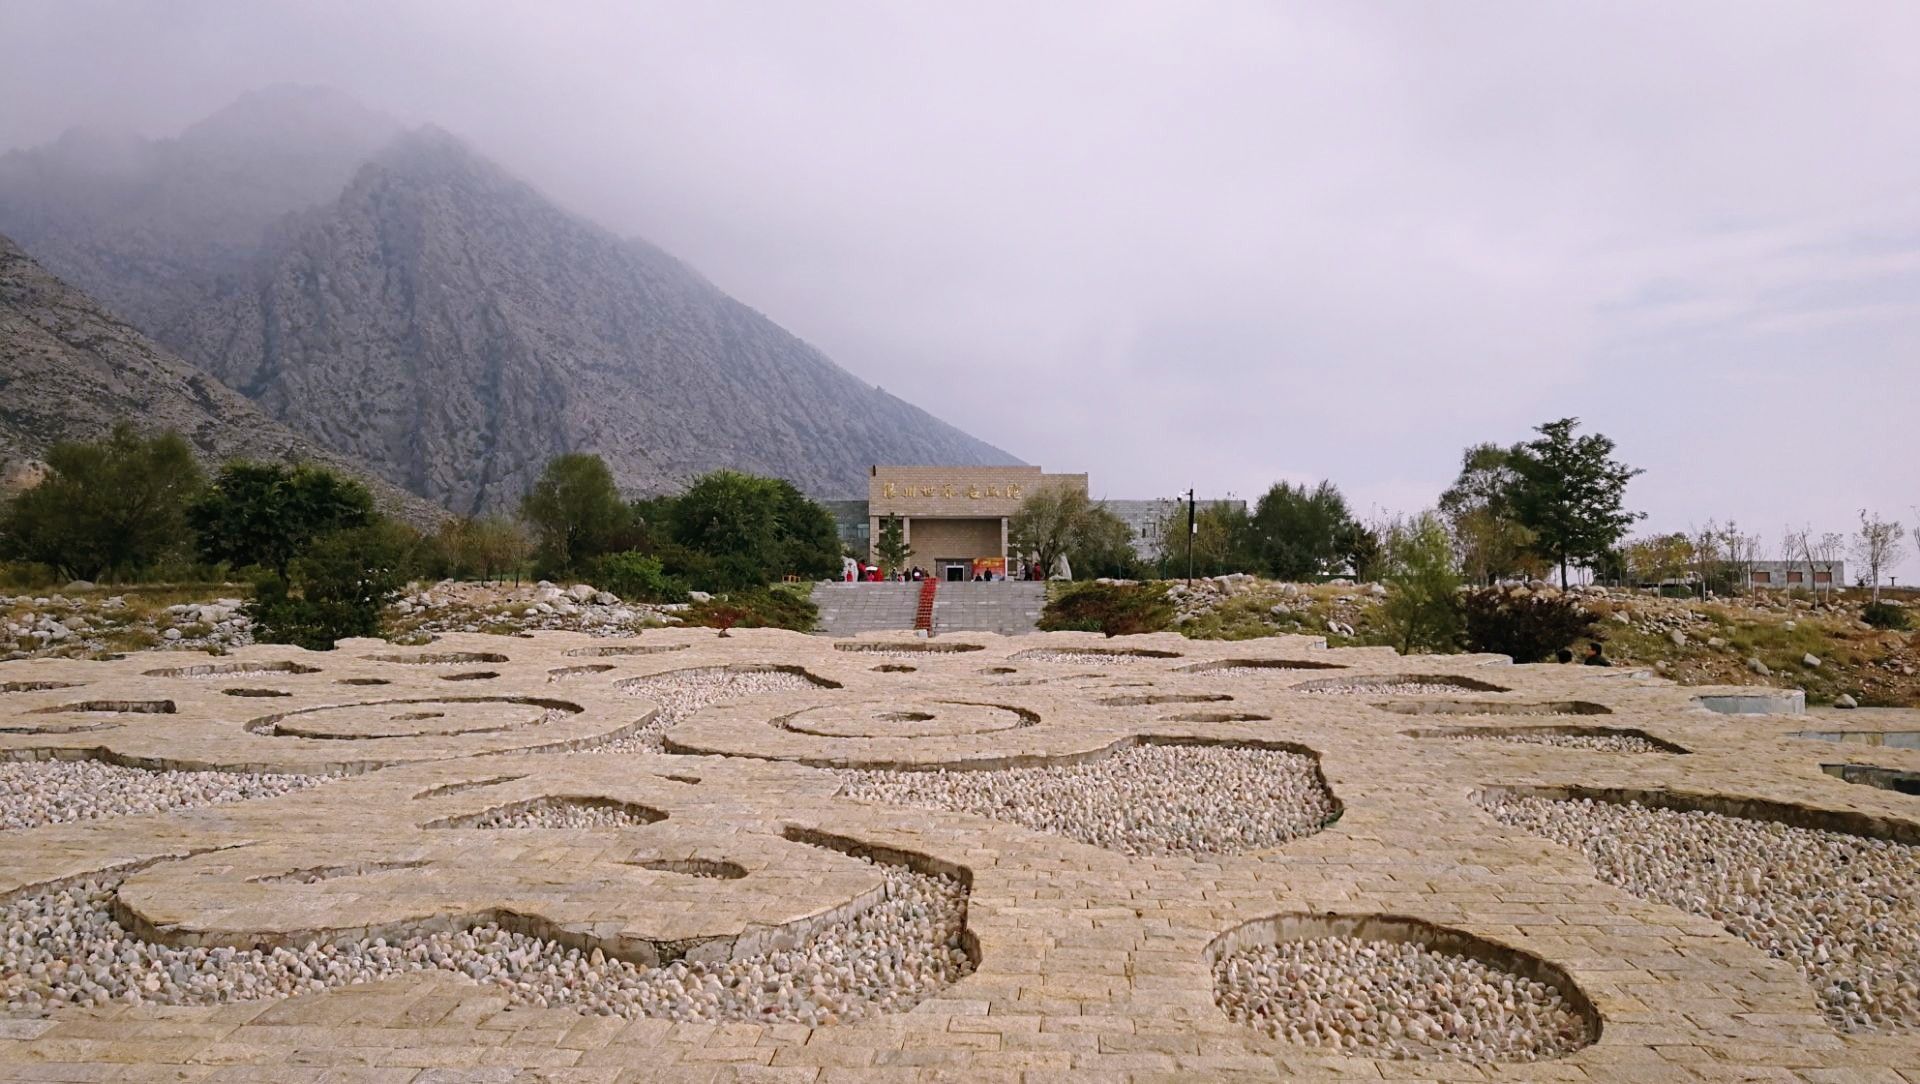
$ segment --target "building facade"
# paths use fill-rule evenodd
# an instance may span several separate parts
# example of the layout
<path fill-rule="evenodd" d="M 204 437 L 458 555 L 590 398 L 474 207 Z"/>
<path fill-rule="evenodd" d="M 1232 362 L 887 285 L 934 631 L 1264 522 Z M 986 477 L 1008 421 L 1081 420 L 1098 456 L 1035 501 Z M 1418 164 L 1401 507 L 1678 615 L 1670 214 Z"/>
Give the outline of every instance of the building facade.
<path fill-rule="evenodd" d="M 1019 555 L 1009 551 L 1008 522 L 1028 495 L 1042 488 L 1064 485 L 1088 493 L 1088 474 L 1048 473 L 1039 467 L 875 466 L 870 469 L 868 500 L 821 500 L 834 516 L 843 545 L 852 553 L 866 555 L 869 562 L 878 561 L 877 547 L 886 521 L 900 519 L 903 539 L 913 552 L 910 563 L 942 579 L 970 579 L 974 573 L 990 568 L 1001 574 L 1018 571 Z M 1135 552 L 1145 561 L 1158 560 L 1164 518 L 1183 513 L 1183 502 L 1170 498 L 1142 500 L 1108 500 L 1097 502 L 1126 522 Z"/>
<path fill-rule="evenodd" d="M 1749 585 L 1756 588 L 1789 589 L 1795 587 L 1822 588 L 1845 585 L 1845 563 L 1841 560 L 1814 562 L 1810 568 L 1808 562 L 1766 561 L 1755 561 L 1748 567 Z"/>
<path fill-rule="evenodd" d="M 969 579 L 977 572 L 991 570 L 1004 577 L 1009 571 L 1008 522 L 1027 495 L 1045 487 L 1064 486 L 1086 492 L 1086 474 L 1047 474 L 1040 467 L 1022 466 L 984 467 L 875 466 L 870 469 L 866 522 L 869 559 L 873 560 L 885 521 L 899 519 L 904 542 L 913 550 L 912 563 L 943 579 Z"/>

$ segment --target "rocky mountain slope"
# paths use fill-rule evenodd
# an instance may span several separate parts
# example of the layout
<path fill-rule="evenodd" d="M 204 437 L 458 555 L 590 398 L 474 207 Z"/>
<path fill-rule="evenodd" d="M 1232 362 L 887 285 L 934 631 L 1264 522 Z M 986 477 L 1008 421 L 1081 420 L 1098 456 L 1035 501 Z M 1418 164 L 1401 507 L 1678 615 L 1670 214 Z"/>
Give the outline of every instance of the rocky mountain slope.
<path fill-rule="evenodd" d="M 210 464 L 237 457 L 274 461 L 311 460 L 371 480 L 383 506 L 417 523 L 432 522 L 443 514 L 427 502 L 373 477 L 367 467 L 293 432 L 206 373 L 165 352 L 133 328 L 110 315 L 88 296 L 43 270 L 7 237 L 0 236 L 0 472 L 16 472 L 59 440 L 98 439 L 119 420 L 130 420 L 146 432 L 169 428 L 180 432 Z"/>
<path fill-rule="evenodd" d="M 288 106 L 269 97 L 217 127 L 231 134 L 266 126 L 276 133 L 268 149 L 314 144 L 310 185 L 281 184 L 288 155 L 274 149 L 270 163 L 236 170 L 250 180 L 243 212 L 215 227 L 196 213 L 174 216 L 162 199 L 65 197 L 42 182 L 44 150 L 0 168 L 0 231 L 24 217 L 32 225 L 22 245 L 122 307 L 134 322 L 304 435 L 368 463 L 394 482 L 462 513 L 511 507 L 551 455 L 572 451 L 597 451 L 629 490 L 660 492 L 719 466 L 784 476 L 819 496 L 862 494 L 870 463 L 1008 463 L 1014 458 L 865 383 L 663 252 L 575 217 L 445 133 L 425 128 L 389 140 L 345 177 L 337 167 L 381 127 L 342 108 L 302 105 L 280 124 L 261 119 Z M 244 159 L 251 137 L 235 135 L 219 142 Z M 211 138 L 191 131 L 174 143 L 201 146 Z M 165 221 L 142 229 L 140 215 Z M 225 182 L 202 177 L 209 192 Z"/>

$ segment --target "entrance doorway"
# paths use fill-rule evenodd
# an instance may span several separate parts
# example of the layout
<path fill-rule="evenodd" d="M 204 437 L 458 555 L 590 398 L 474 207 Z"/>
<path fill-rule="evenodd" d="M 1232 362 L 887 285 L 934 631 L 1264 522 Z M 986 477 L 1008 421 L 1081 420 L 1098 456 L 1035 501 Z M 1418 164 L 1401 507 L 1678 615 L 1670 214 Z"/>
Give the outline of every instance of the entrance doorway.
<path fill-rule="evenodd" d="M 940 578 L 950 582 L 962 582 L 969 579 L 972 563 L 970 559 L 942 559 L 936 562 L 937 568 L 937 574 Z"/>

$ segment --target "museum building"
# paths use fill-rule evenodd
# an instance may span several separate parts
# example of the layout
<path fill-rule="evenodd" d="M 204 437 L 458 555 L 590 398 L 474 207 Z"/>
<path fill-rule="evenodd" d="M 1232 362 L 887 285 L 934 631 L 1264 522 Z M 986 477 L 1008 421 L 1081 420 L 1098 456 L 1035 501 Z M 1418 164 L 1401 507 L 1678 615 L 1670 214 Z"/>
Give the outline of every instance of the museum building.
<path fill-rule="evenodd" d="M 822 500 L 836 518 L 843 541 L 856 553 L 866 553 L 872 561 L 884 521 L 899 518 L 903 537 L 914 553 L 911 563 L 942 579 L 967 579 L 986 568 L 1003 575 L 1018 568 L 1018 556 L 1009 552 L 1007 524 L 1025 498 L 1038 489 L 1064 485 L 1088 493 L 1087 473 L 1047 473 L 1035 466 L 874 466 L 870 468 L 867 500 Z M 1183 506 L 1171 499 L 1098 501 L 1126 522 L 1137 553 L 1146 561 L 1158 559 L 1160 518 Z"/>
<path fill-rule="evenodd" d="M 1002 576 L 1008 571 L 1008 522 L 1028 494 L 1050 486 L 1067 486 L 1086 493 L 1087 474 L 1049 474 L 1034 466 L 951 467 L 941 466 L 874 466 L 870 470 L 865 508 L 865 547 L 870 555 L 886 520 L 900 519 L 903 539 L 914 551 L 913 563 L 942 579 L 969 579 L 977 571 L 990 569 Z"/>

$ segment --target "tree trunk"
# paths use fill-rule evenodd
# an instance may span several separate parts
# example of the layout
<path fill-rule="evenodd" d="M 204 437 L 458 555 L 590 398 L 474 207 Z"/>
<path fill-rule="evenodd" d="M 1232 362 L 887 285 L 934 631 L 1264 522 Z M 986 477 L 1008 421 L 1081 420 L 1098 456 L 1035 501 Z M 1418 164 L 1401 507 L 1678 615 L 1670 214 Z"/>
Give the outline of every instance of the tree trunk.
<path fill-rule="evenodd" d="M 1560 555 L 1559 563 L 1560 575 L 1560 587 L 1564 592 L 1568 587 L 1568 563 L 1566 555 Z"/>

